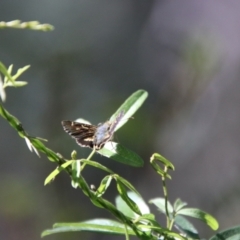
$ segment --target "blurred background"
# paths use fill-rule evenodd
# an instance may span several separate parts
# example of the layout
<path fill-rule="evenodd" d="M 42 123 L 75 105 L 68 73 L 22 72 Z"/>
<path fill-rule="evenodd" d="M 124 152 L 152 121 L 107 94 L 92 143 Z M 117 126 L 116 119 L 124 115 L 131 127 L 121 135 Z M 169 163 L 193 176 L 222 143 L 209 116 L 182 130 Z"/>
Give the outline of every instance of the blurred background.
<path fill-rule="evenodd" d="M 49 139 L 47 146 L 69 158 L 72 150 L 77 149 L 79 158 L 88 156 L 90 150 L 81 148 L 63 131 L 60 122 L 65 119 L 73 120 L 82 117 L 96 124 L 107 120 L 130 94 L 139 89 L 144 89 L 149 92 L 149 97 L 144 105 L 126 125 L 118 131 L 115 138 L 123 145 L 139 154 L 145 161 L 144 168 L 134 168 L 99 156 L 95 158 L 133 183 L 146 201 L 159 196 L 163 196 L 160 177 L 150 168 L 149 159 L 153 152 L 159 152 L 175 164 L 176 170 L 172 175 L 172 181 L 168 183 L 170 199 L 172 203 L 178 197 L 187 202 L 190 207 L 197 207 L 214 215 L 219 221 L 221 230 L 239 224 L 240 208 L 240 191 L 239 187 L 240 175 L 240 80 L 240 1 L 236 0 L 188 0 L 126 1 L 122 0 L 108 1 L 68 1 L 58 0 L 24 1 L 0 1 L 1 21 L 9 21 L 17 19 L 24 21 L 36 20 L 54 25 L 55 30 L 51 32 L 7 29 L 0 32 L 0 60 L 7 66 L 14 63 L 14 69 L 30 64 L 31 68 L 19 79 L 30 82 L 26 87 L 18 89 L 7 89 L 7 100 L 4 106 L 21 121 L 27 132 L 31 135 Z M 72 188 L 69 177 L 64 173 L 60 174 L 51 185 L 43 186 L 44 179 L 56 166 L 43 155 L 39 158 L 30 152 L 24 142 L 4 119 L 0 118 L 0 145 L 1 157 L 0 180 L 0 239 L 8 240 L 29 239 L 40 239 L 41 232 L 56 222 L 75 222 L 99 217 L 112 218 L 110 214 L 93 206 L 80 191 Z M 123 237 L 78 232 L 52 235 L 45 238 L 50 240 L 77 239 L 123 239 Z M 84 174 L 89 183 L 98 184 L 104 173 L 89 168 Z M 201 237 L 207 238 L 215 234 L 204 225 L 194 221 L 199 228 Z M 106 197 L 113 202 L 116 194 L 114 183 Z M 151 209 L 162 220 L 161 214 L 151 205 Z"/>

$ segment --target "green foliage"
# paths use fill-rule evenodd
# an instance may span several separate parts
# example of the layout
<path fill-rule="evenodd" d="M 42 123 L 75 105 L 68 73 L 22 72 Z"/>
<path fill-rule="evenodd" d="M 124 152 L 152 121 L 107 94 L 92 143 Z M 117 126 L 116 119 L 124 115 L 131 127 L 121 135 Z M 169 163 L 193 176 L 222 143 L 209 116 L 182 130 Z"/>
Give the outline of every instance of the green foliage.
<path fill-rule="evenodd" d="M 75 150 L 70 155 L 70 159 L 65 159 L 59 154 L 50 149 L 43 143 L 44 139 L 30 136 L 25 130 L 18 119 L 11 114 L 0 103 L 0 114 L 18 133 L 21 138 L 24 138 L 30 150 L 35 152 L 39 157 L 39 152 L 45 154 L 49 160 L 57 164 L 57 168 L 51 172 L 45 180 L 44 185 L 50 184 L 64 170 L 71 178 L 72 186 L 82 191 L 96 207 L 103 208 L 108 211 L 114 216 L 116 220 L 106 219 L 96 219 L 74 223 L 58 223 L 54 224 L 52 229 L 45 230 L 41 235 L 44 236 L 57 233 L 75 231 L 91 231 L 112 234 L 125 235 L 126 240 L 131 236 L 136 236 L 140 239 L 174 239 L 178 240 L 195 239 L 200 239 L 198 232 L 192 223 L 183 216 L 197 218 L 214 230 L 218 230 L 218 222 L 214 217 L 207 213 L 195 208 L 186 208 L 187 204 L 178 199 L 172 204 L 168 201 L 168 190 L 166 184 L 166 180 L 171 178 L 169 171 L 175 169 L 171 162 L 156 152 L 151 156 L 150 161 L 151 166 L 162 182 L 163 190 L 163 197 L 149 200 L 149 204 L 153 204 L 166 216 L 166 226 L 164 227 L 157 222 L 155 215 L 151 213 L 148 205 L 131 183 L 105 166 L 93 160 L 96 152 L 94 148 L 88 157 L 78 158 Z M 131 166 L 138 167 L 143 166 L 143 160 L 136 153 L 117 143 L 111 141 L 105 144 L 104 148 L 97 152 L 101 155 Z M 115 129 L 115 131 L 124 125 L 127 121 L 140 107 L 146 99 L 149 94 L 143 90 L 138 90 L 129 97 L 116 111 L 109 120 L 113 120 L 121 110 L 125 112 L 124 118 Z M 6 100 L 5 88 L 10 86 L 15 87 L 25 86 L 28 83 L 16 80 L 29 66 L 24 67 L 18 70 L 16 74 L 12 76 L 12 64 L 8 69 L 0 62 L 0 71 L 4 77 L 4 81 L 0 81 L 0 94 L 2 101 Z M 104 171 L 106 174 L 99 184 L 97 190 L 90 187 L 83 176 L 85 165 Z M 21 23 L 18 20 L 7 23 L 0 22 L 0 28 L 4 26 L 6 27 L 29 28 L 35 30 L 44 30 L 43 26 L 37 22 Z M 228 239 L 240 239 L 240 227 L 238 226 L 231 229 L 226 230 L 216 234 L 209 240 Z M 112 182 L 116 182 L 116 188 L 119 194 L 116 199 L 115 205 L 103 197 L 110 187 Z M 172 230 L 173 226 L 177 227 L 177 231 Z"/>
<path fill-rule="evenodd" d="M 18 69 L 17 73 L 15 75 L 11 75 L 12 73 L 12 71 L 13 65 L 10 65 L 8 69 L 0 62 L 0 72 L 5 76 L 3 80 L 3 82 L 0 75 L 0 97 L 4 103 L 5 99 L 6 101 L 6 97 L 5 88 L 8 87 L 21 87 L 26 85 L 27 83 L 28 82 L 22 81 L 16 81 L 17 78 L 31 66 L 29 65 L 22 68 Z"/>
<path fill-rule="evenodd" d="M 50 31 L 54 29 L 54 27 L 52 25 L 48 24 L 41 24 L 37 21 L 22 22 L 19 20 L 12 20 L 14 21 L 7 22 L 1 21 L 0 24 L 0 29 L 9 28 L 23 29 L 27 29 L 41 31 Z"/>

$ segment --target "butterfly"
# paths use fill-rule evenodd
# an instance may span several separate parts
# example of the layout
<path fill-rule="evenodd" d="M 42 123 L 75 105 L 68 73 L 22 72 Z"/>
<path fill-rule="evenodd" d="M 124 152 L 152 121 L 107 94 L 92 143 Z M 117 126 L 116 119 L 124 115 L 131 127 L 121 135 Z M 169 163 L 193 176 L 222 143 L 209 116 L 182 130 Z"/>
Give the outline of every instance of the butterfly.
<path fill-rule="evenodd" d="M 65 132 L 66 132 L 73 137 L 80 146 L 85 147 L 94 148 L 98 150 L 102 149 L 106 143 L 112 140 L 114 132 L 118 124 L 124 116 L 124 111 L 120 111 L 116 117 L 113 121 L 107 121 L 103 123 L 99 123 L 96 127 L 95 125 L 81 123 L 67 120 L 66 121 L 62 121 L 61 123 Z"/>

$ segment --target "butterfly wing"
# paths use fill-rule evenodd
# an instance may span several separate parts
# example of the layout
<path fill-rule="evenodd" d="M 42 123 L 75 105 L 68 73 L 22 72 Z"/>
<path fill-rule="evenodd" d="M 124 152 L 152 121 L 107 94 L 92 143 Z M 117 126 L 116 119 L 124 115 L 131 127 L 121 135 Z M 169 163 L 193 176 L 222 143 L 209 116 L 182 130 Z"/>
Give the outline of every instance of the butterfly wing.
<path fill-rule="evenodd" d="M 108 129 L 110 135 L 113 136 L 113 134 L 115 130 L 115 129 L 120 121 L 121 121 L 125 114 L 123 110 L 121 111 L 120 111 L 113 122 L 111 122 L 109 129 L 109 131 Z"/>
<path fill-rule="evenodd" d="M 105 144 L 107 142 L 111 139 L 112 136 L 109 135 L 109 126 L 110 126 L 109 122 L 105 122 L 105 123 L 98 124 L 96 131 L 94 135 L 94 138 L 93 143 L 96 149 L 101 149 Z"/>
<path fill-rule="evenodd" d="M 66 121 L 62 121 L 62 125 L 65 132 L 66 132 L 73 137 L 80 146 L 84 147 L 88 147 L 93 148 L 93 141 L 94 135 L 96 131 L 96 126 L 88 124 L 78 123 L 80 122 Z"/>
<path fill-rule="evenodd" d="M 116 117 L 114 120 L 115 121 L 108 121 L 104 123 L 100 124 L 98 124 L 94 137 L 93 143 L 96 148 L 96 149 L 100 149 L 109 141 L 113 138 L 113 135 L 116 127 L 119 122 L 124 116 L 124 111 L 121 111 Z"/>

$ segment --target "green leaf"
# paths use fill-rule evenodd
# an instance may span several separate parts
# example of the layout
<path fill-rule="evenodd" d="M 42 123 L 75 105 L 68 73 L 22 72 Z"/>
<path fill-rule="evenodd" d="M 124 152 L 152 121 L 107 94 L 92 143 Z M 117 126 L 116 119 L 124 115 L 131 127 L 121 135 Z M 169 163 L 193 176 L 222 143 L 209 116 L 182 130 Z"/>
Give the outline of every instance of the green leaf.
<path fill-rule="evenodd" d="M 125 101 L 113 115 L 111 116 L 110 121 L 114 121 L 117 115 L 122 111 L 124 112 L 124 117 L 119 123 L 116 127 L 115 130 L 116 131 L 121 127 L 128 121 L 130 117 L 132 117 L 135 112 L 139 109 L 146 99 L 148 95 L 148 93 L 144 90 L 139 90 L 135 92 L 129 97 Z"/>
<path fill-rule="evenodd" d="M 139 230 L 146 233 L 147 231 L 148 233 L 148 234 L 152 235 L 151 228 L 147 227 L 149 226 L 154 227 L 152 226 L 159 228 L 160 232 L 162 229 L 162 228 L 155 219 L 155 218 L 154 214 L 144 214 L 141 216 L 136 216 L 138 217 L 134 219 L 134 222 Z"/>
<path fill-rule="evenodd" d="M 179 215 L 175 217 L 174 224 L 177 229 L 186 234 L 187 237 L 189 237 L 193 239 L 200 239 L 200 236 L 199 238 L 198 232 L 191 222 L 190 222 L 184 217 Z"/>
<path fill-rule="evenodd" d="M 222 231 L 216 234 L 208 240 L 239 240 L 240 238 L 240 226 L 236 226 L 231 228 L 230 228 Z"/>
<path fill-rule="evenodd" d="M 145 215 L 150 213 L 150 210 L 148 206 L 141 196 L 138 194 L 137 193 L 128 191 L 127 193 L 128 197 L 132 199 L 137 205 L 141 212 L 141 214 L 145 214 Z M 120 200 L 118 200 L 118 205 L 120 202 Z M 119 209 L 117 205 L 117 207 L 120 211 L 121 209 L 120 207 Z M 121 201 L 123 201 L 122 199 Z"/>
<path fill-rule="evenodd" d="M 81 160 L 77 160 L 73 159 L 75 160 L 72 163 L 72 172 L 71 177 L 72 175 L 72 179 L 71 183 L 72 187 L 76 189 L 78 186 L 78 180 L 80 176 L 81 172 Z M 71 154 L 73 155 L 76 153 L 74 152 Z"/>
<path fill-rule="evenodd" d="M 24 86 L 28 84 L 28 82 L 24 81 L 15 81 L 14 84 L 11 82 L 7 82 L 9 83 L 5 84 L 5 86 L 14 87 L 20 87 Z"/>
<path fill-rule="evenodd" d="M 59 162 L 60 157 L 55 152 L 48 148 L 39 140 L 41 138 L 32 137 L 28 137 L 30 140 L 33 146 L 37 148 L 37 150 L 38 150 L 46 154 L 49 160 L 55 162 Z"/>
<path fill-rule="evenodd" d="M 175 212 L 177 212 L 181 209 L 185 207 L 187 204 L 186 202 L 182 202 L 181 199 L 177 198 L 179 199 L 176 199 L 175 203 L 174 201 L 174 207 L 173 207 Z"/>
<path fill-rule="evenodd" d="M 142 215 L 142 214 L 137 204 L 129 197 L 127 192 L 124 186 L 121 182 L 116 179 L 117 183 L 117 188 L 118 192 L 121 197 L 132 211 L 138 215 Z"/>
<path fill-rule="evenodd" d="M 149 225 L 139 224 L 138 227 L 138 229 L 141 229 L 141 231 L 150 231 L 151 229 L 151 235 L 154 236 L 154 239 L 164 239 L 168 240 L 172 239 L 177 240 L 186 240 L 186 238 L 177 233 L 171 231 L 167 229 L 160 227 L 162 226 Z M 149 239 L 153 239 L 151 238 L 146 238 Z"/>
<path fill-rule="evenodd" d="M 157 153 L 155 153 L 151 156 L 150 160 L 151 162 L 153 161 L 157 161 L 161 162 L 165 167 L 166 165 L 169 169 L 173 170 L 175 169 L 173 164 L 171 162 L 161 155 Z"/>
<path fill-rule="evenodd" d="M 54 29 L 54 27 L 52 25 L 48 24 L 41 24 L 37 21 L 22 22 L 19 20 L 12 20 L 14 21 L 7 22 L 1 21 L 0 24 L 0 29 L 5 28 L 12 28 L 27 29 L 43 31 L 50 31 Z"/>
<path fill-rule="evenodd" d="M 114 172 L 108 168 L 101 164 L 92 160 L 81 159 L 82 162 L 88 164 L 86 165 L 90 165 L 94 167 L 98 168 L 111 174 L 114 174 Z"/>
<path fill-rule="evenodd" d="M 97 152 L 104 156 L 112 159 L 119 162 L 132 166 L 137 167 L 142 167 L 144 162 L 143 159 L 134 152 L 126 148 L 122 145 L 118 143 L 110 141 L 111 142 L 106 143 L 104 147 L 100 150 Z"/>
<path fill-rule="evenodd" d="M 11 64 L 8 68 L 7 70 L 10 75 L 12 74 L 13 66 L 13 64 Z M 15 80 L 15 79 L 14 78 L 14 80 Z"/>
<path fill-rule="evenodd" d="M 17 73 L 11 77 L 15 80 L 21 75 L 29 68 L 30 68 L 30 65 L 27 65 L 23 67 L 18 69 Z M 20 82 L 19 80 L 18 83 Z"/>
<path fill-rule="evenodd" d="M 151 225 L 158 226 L 160 226 L 156 220 L 155 219 L 155 215 L 150 213 L 146 213 L 147 214 L 143 214 L 143 215 L 138 217 L 138 219 L 134 222 L 144 221 L 149 222 L 147 221 L 151 222 Z M 148 211 L 149 212 L 149 208 Z"/>
<path fill-rule="evenodd" d="M 6 94 L 3 84 L 3 82 L 0 74 L 0 97 L 4 103 L 6 100 Z"/>
<path fill-rule="evenodd" d="M 131 228 L 125 226 L 124 224 L 108 219 L 92 219 L 94 220 L 85 221 L 77 223 L 58 223 L 54 224 L 53 229 L 46 230 L 42 233 L 42 237 L 52 234 L 64 232 L 80 231 L 101 232 L 101 233 L 116 234 L 125 235 L 126 229 L 127 228 L 127 231 L 129 235 L 135 235 L 135 234 Z"/>
<path fill-rule="evenodd" d="M 59 162 L 60 158 L 55 152 L 45 146 L 40 140 L 41 139 L 37 137 L 30 137 L 25 131 L 22 126 L 22 125 L 18 119 L 12 115 L 0 104 L 0 115 L 9 122 L 10 125 L 18 132 L 19 136 L 26 139 L 26 138 L 30 141 L 30 145 L 27 141 L 28 146 L 33 145 L 30 147 L 34 146 L 33 150 L 37 149 L 37 150 L 42 152 L 46 154 L 49 160 L 55 162 Z"/>
<path fill-rule="evenodd" d="M 150 162 L 150 163 L 153 168 L 160 176 L 165 177 L 169 179 L 171 179 L 171 176 L 162 169 L 158 164 L 158 163 L 155 162 L 157 161 L 154 161 Z"/>
<path fill-rule="evenodd" d="M 49 184 L 52 180 L 53 181 L 56 176 L 63 170 L 70 165 L 71 165 L 74 160 L 69 160 L 71 161 L 68 161 L 60 166 L 61 167 L 56 168 L 53 172 L 50 173 L 46 179 L 45 178 L 44 185 L 45 185 Z"/>
<path fill-rule="evenodd" d="M 148 206 L 143 199 L 143 198 L 134 192 L 130 192 L 128 191 L 127 193 L 128 197 L 134 201 L 137 205 L 140 210 L 141 214 L 143 214 L 145 215 L 150 213 L 150 210 Z M 121 211 L 127 216 L 133 218 L 137 218 L 135 217 L 140 216 L 131 210 L 131 209 L 121 197 L 122 196 L 117 196 L 115 200 L 116 205 L 117 209 Z"/>
<path fill-rule="evenodd" d="M 115 178 L 119 179 L 117 180 L 119 181 L 125 185 L 126 187 L 137 195 L 140 196 L 140 193 L 136 190 L 132 184 L 125 179 L 118 175 L 115 175 Z M 128 194 L 131 194 L 131 192 L 128 192 Z"/>
<path fill-rule="evenodd" d="M 130 218 L 135 219 L 138 215 L 133 211 L 131 209 L 121 197 L 120 195 L 116 197 L 115 202 L 117 209 L 120 211 L 126 216 Z"/>
<path fill-rule="evenodd" d="M 156 198 L 149 200 L 149 203 L 154 204 L 162 213 L 166 214 L 165 205 L 165 198 Z M 171 215 L 173 212 L 173 207 L 169 201 L 168 202 L 168 211 Z"/>
<path fill-rule="evenodd" d="M 165 158 L 159 154 L 158 153 L 154 153 L 151 157 L 150 159 L 150 163 L 154 170 L 161 176 L 165 178 L 167 178 L 171 179 L 171 177 L 167 172 L 167 169 L 168 169 L 174 170 L 174 167 L 170 161 L 169 161 Z M 163 167 L 159 165 L 159 163 L 163 164 L 164 168 Z M 166 170 L 166 166 L 167 168 Z"/>
<path fill-rule="evenodd" d="M 7 79 L 11 81 L 14 86 L 15 82 L 15 81 L 9 73 L 7 69 L 1 61 L 0 64 L 0 73 L 1 71 L 6 78 L 7 76 Z"/>
<path fill-rule="evenodd" d="M 103 178 L 101 182 L 99 187 L 98 188 L 96 192 L 96 196 L 99 197 L 101 197 L 105 192 L 109 186 L 112 180 L 112 176 L 107 176 Z"/>
<path fill-rule="evenodd" d="M 33 151 L 38 155 L 36 156 L 40 157 L 40 155 L 36 148 L 35 148 L 31 142 L 28 137 L 24 137 L 27 145 L 30 151 L 33 152 Z"/>
<path fill-rule="evenodd" d="M 218 222 L 217 221 L 214 217 L 207 213 L 198 209 L 194 208 L 185 208 L 180 210 L 179 209 L 178 214 L 179 214 L 195 218 L 199 219 L 205 223 L 209 226 L 214 230 L 217 230 L 219 226 Z"/>
<path fill-rule="evenodd" d="M 19 135 L 24 138 L 25 135 L 21 135 L 22 131 L 23 133 L 24 131 L 20 122 L 17 118 L 12 115 L 0 104 L 0 115 L 2 115 L 2 117 L 6 119 L 13 128 L 18 131 Z"/>

